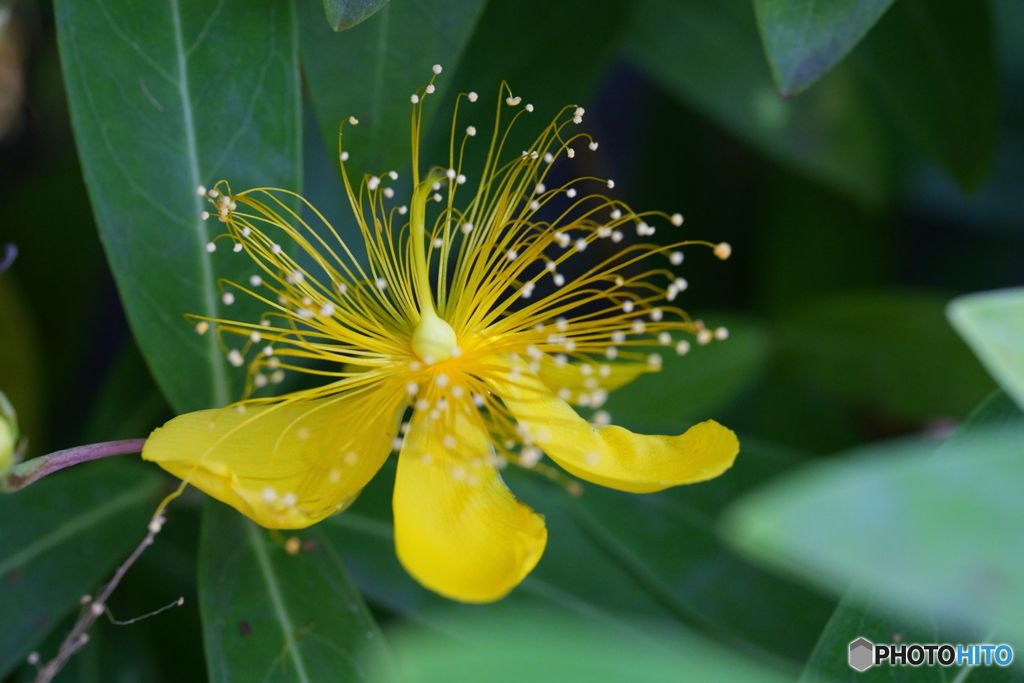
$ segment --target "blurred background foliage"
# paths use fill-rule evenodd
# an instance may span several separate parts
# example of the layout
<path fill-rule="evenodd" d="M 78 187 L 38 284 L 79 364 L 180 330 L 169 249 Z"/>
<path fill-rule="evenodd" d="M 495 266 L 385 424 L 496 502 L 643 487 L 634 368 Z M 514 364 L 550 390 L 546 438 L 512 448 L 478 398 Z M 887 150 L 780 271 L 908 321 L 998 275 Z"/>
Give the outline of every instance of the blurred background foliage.
<path fill-rule="evenodd" d="M 17 242 L 21 257 L 0 279 L 0 387 L 16 407 L 33 456 L 84 442 L 143 436 L 178 411 L 223 404 L 238 395 L 241 377 L 180 315 L 218 312 L 217 278 L 245 272 L 227 253 L 208 254 L 195 186 L 227 178 L 236 188 L 265 184 L 300 190 L 343 231 L 352 230 L 336 169 L 338 123 L 354 114 L 362 123 L 345 141 L 358 172 L 408 168 L 408 96 L 442 63 L 423 159 L 445 164 L 450 105 L 458 91 L 477 90 L 487 102 L 503 78 L 546 118 L 568 103 L 583 105 L 600 150 L 579 160 L 588 173 L 617 180 L 615 194 L 633 206 L 684 212 L 686 235 L 733 244 L 735 256 L 724 264 L 698 251 L 687 255 L 684 307 L 732 333 L 729 341 L 696 350 L 611 396 L 608 407 L 617 423 L 642 432 L 678 433 L 697 420 L 714 418 L 739 431 L 744 450 L 732 471 L 709 483 L 641 497 L 590 487 L 577 499 L 530 471 L 507 472 L 511 489 L 547 517 L 551 544 L 537 570 L 507 599 L 490 607 L 457 606 L 418 587 L 394 558 L 390 517 L 391 462 L 349 511 L 298 534 L 303 551 L 288 556 L 281 539 L 194 492 L 173 505 L 169 525 L 110 602 L 118 618 L 131 618 L 185 595 L 185 606 L 126 628 L 103 623 L 59 681 L 523 680 L 792 681 L 852 680 L 844 649 L 855 636 L 933 642 L 967 637 L 1024 644 L 1020 408 L 1024 395 L 1024 300 L 1019 291 L 958 300 L 951 316 L 970 347 L 946 321 L 946 303 L 959 294 L 1024 285 L 1024 5 L 1017 0 L 559 0 L 166 0 L 0 1 L 0 242 Z M 66 471 L 0 501 L 0 680 L 31 681 L 30 650 L 52 656 L 79 602 L 127 554 L 168 479 L 123 457 Z M 946 681 L 944 672 L 923 668 L 896 672 L 896 681 Z M 972 680 L 1022 680 L 1014 670 L 974 671 Z"/>

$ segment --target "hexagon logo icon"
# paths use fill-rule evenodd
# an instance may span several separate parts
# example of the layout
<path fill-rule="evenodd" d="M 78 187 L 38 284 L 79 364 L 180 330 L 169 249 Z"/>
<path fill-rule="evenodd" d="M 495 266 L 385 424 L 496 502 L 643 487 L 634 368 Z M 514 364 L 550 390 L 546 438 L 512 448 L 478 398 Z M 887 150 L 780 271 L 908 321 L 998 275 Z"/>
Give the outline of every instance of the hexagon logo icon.
<path fill-rule="evenodd" d="M 873 643 L 862 637 L 861 637 L 849 643 L 849 666 L 861 673 L 873 665 L 873 651 L 874 647 Z"/>

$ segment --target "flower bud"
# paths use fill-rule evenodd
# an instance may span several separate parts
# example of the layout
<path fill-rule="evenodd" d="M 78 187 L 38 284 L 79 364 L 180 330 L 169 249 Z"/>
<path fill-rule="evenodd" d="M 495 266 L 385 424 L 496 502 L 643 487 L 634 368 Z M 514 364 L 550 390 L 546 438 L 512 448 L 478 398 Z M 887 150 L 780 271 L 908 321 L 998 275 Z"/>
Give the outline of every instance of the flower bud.
<path fill-rule="evenodd" d="M 0 391 L 0 477 L 5 476 L 18 461 L 19 434 L 16 413 L 4 394 Z"/>

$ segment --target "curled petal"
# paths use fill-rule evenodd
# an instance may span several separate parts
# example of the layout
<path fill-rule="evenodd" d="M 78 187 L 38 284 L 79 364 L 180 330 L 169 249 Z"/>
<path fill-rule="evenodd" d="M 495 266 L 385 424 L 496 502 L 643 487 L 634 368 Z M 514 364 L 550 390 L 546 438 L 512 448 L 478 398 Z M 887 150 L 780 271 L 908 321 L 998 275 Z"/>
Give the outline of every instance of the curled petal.
<path fill-rule="evenodd" d="M 555 396 L 521 359 L 512 356 L 492 359 L 493 367 L 504 367 L 487 378 L 493 389 L 530 438 L 564 469 L 581 478 L 604 486 L 637 493 L 653 492 L 677 485 L 702 481 L 718 476 L 731 466 L 739 450 L 739 443 L 735 433 L 712 420 L 697 424 L 678 436 L 639 435 L 617 426 L 596 427 L 579 416 L 569 404 Z"/>
<path fill-rule="evenodd" d="M 312 400 L 294 400 L 246 409 L 243 414 L 234 409 L 198 411 L 179 416 L 153 432 L 145 444 L 142 456 L 235 509 L 267 528 L 304 528 L 346 507 L 378 470 L 390 451 L 404 407 L 400 390 L 384 386 Z"/>
<path fill-rule="evenodd" d="M 515 498 L 503 482 L 492 463 L 492 447 L 481 419 L 473 406 L 455 402 L 439 420 L 432 420 L 422 411 L 416 412 L 400 455 L 393 500 L 397 555 L 408 572 L 426 587 L 446 597 L 465 602 L 480 603 L 498 600 L 509 592 L 537 565 L 548 539 L 543 517 Z"/>

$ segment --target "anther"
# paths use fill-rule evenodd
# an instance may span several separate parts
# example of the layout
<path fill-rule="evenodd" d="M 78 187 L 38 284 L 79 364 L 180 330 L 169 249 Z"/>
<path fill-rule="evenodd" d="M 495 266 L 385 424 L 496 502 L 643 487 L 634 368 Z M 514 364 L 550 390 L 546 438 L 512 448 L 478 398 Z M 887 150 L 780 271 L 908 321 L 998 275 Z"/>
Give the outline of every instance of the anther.
<path fill-rule="evenodd" d="M 468 222 L 462 224 L 460 228 L 461 232 L 468 235 L 473 229 L 473 224 Z"/>
<path fill-rule="evenodd" d="M 257 331 L 252 331 L 249 336 L 250 341 L 254 343 L 259 343 L 262 339 L 261 334 Z"/>
<path fill-rule="evenodd" d="M 718 327 L 714 332 L 715 338 L 719 340 L 724 340 L 728 338 L 729 332 L 727 328 L 723 327 Z"/>
<path fill-rule="evenodd" d="M 647 357 L 647 362 L 648 366 L 655 368 L 661 367 L 662 363 L 662 358 L 660 354 L 655 353 L 651 354 Z"/>
<path fill-rule="evenodd" d="M 399 176 L 397 172 L 393 170 L 389 171 L 387 175 L 392 179 L 390 180 L 397 180 Z"/>
<path fill-rule="evenodd" d="M 554 159 L 554 156 L 549 152 L 545 153 L 543 158 L 544 162 L 549 164 L 553 163 Z"/>
<path fill-rule="evenodd" d="M 425 89 L 426 93 L 429 94 L 433 94 L 435 91 L 435 86 L 432 84 L 428 84 Z"/>
<path fill-rule="evenodd" d="M 200 215 L 201 219 L 205 221 L 206 220 L 208 220 L 210 216 L 209 212 L 205 211 L 202 211 Z"/>
<path fill-rule="evenodd" d="M 476 135 L 477 131 L 476 127 L 471 125 L 467 127 L 466 131 L 467 135 L 471 136 L 471 137 Z"/>
<path fill-rule="evenodd" d="M 432 68 L 433 73 L 438 74 L 442 73 L 442 66 L 439 64 L 435 64 Z"/>
<path fill-rule="evenodd" d="M 198 334 L 202 335 L 206 333 L 209 329 L 209 323 L 205 321 L 201 321 L 195 325 L 195 329 Z"/>
<path fill-rule="evenodd" d="M 721 242 L 715 246 L 713 252 L 715 256 L 722 260 L 728 259 L 731 255 L 731 245 L 725 242 Z"/>
<path fill-rule="evenodd" d="M 669 259 L 671 264 L 677 266 L 681 264 L 684 260 L 684 254 L 679 251 L 674 251 L 669 254 Z"/>
<path fill-rule="evenodd" d="M 509 96 L 511 97 L 506 98 L 506 103 L 510 106 L 514 106 L 518 105 L 521 101 L 521 97 L 513 97 Z"/>
<path fill-rule="evenodd" d="M 332 303 L 328 302 L 320 306 L 319 313 L 320 317 L 332 317 L 335 311 L 335 307 Z"/>
<path fill-rule="evenodd" d="M 575 154 L 575 152 L 573 148 L 568 148 L 567 147 L 566 152 L 568 158 L 574 158 Z"/>
<path fill-rule="evenodd" d="M 207 190 L 203 185 L 199 185 L 196 191 L 198 196 L 202 197 L 203 196 L 207 194 Z"/>
<path fill-rule="evenodd" d="M 237 349 L 233 349 L 228 353 L 227 358 L 231 365 L 235 367 L 239 367 L 244 364 L 244 359 L 241 354 Z"/>
<path fill-rule="evenodd" d="M 570 188 L 566 191 L 566 195 L 570 198 L 574 198 L 576 196 L 577 192 L 574 188 Z"/>
<path fill-rule="evenodd" d="M 607 182 L 607 187 L 612 190 L 615 186 L 615 184 L 614 180 L 610 179 Z"/>
<path fill-rule="evenodd" d="M 352 125 L 358 125 L 359 122 L 357 118 L 353 116 L 349 116 L 348 122 Z"/>
<path fill-rule="evenodd" d="M 225 305 L 230 305 L 234 303 L 235 297 L 233 293 L 229 292 L 225 292 L 221 297 L 222 301 Z"/>
<path fill-rule="evenodd" d="M 386 187 L 385 189 L 384 187 L 383 193 L 384 197 L 389 199 L 394 197 L 394 189 L 390 187 Z"/>
<path fill-rule="evenodd" d="M 588 146 L 590 150 L 595 151 L 597 150 L 599 145 L 596 141 L 591 141 Z"/>
<path fill-rule="evenodd" d="M 236 253 L 241 252 L 244 246 L 240 243 L 235 243 L 233 247 L 233 251 Z"/>
<path fill-rule="evenodd" d="M 704 329 L 700 329 L 697 334 L 697 343 L 701 345 L 705 345 L 711 342 L 713 338 L 713 334 L 710 330 Z"/>
<path fill-rule="evenodd" d="M 372 191 L 376 190 L 380 183 L 380 178 L 376 176 L 371 176 L 369 179 L 367 184 L 368 190 Z"/>
<path fill-rule="evenodd" d="M 467 98 L 468 98 L 470 102 L 476 102 L 478 98 L 478 94 L 472 91 L 468 93 Z"/>
<path fill-rule="evenodd" d="M 659 344 L 664 346 L 668 346 L 672 344 L 672 338 L 670 332 L 664 331 L 658 334 L 658 340 Z"/>
<path fill-rule="evenodd" d="M 344 151 L 339 156 L 340 160 L 343 162 L 349 161 L 348 160 L 350 156 L 348 152 Z"/>
<path fill-rule="evenodd" d="M 206 244 L 206 251 L 210 253 L 211 253 L 215 252 L 217 247 L 215 243 L 211 241 Z"/>

